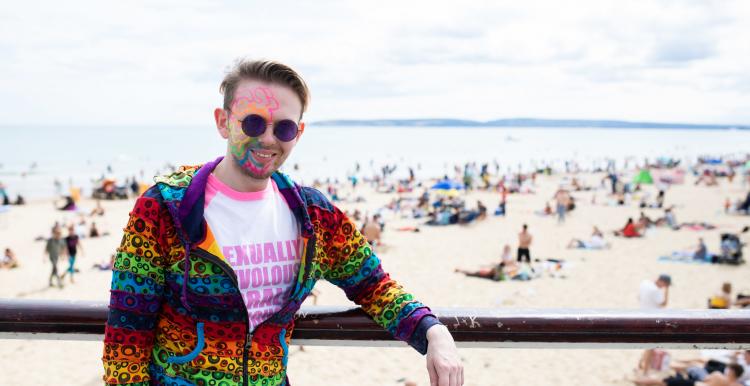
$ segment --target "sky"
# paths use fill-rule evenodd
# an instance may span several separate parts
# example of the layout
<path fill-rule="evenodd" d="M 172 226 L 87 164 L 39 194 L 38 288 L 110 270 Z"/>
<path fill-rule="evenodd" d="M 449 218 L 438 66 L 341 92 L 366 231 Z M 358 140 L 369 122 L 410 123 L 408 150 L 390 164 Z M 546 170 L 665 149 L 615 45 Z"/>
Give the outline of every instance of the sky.
<path fill-rule="evenodd" d="M 557 119 L 613 119 L 662 122 L 750 124 L 750 2 L 743 0 L 709 1 L 675 0 L 621 1 L 599 0 L 567 2 L 557 1 L 297 1 L 68 1 L 62 2 L 16 1 L 4 5 L 0 20 L 0 125 L 119 125 L 213 125 L 213 109 L 221 104 L 218 86 L 229 65 L 238 57 L 276 59 L 300 71 L 311 89 L 311 102 L 305 120 L 341 119 L 455 118 L 479 120 L 525 117 Z"/>

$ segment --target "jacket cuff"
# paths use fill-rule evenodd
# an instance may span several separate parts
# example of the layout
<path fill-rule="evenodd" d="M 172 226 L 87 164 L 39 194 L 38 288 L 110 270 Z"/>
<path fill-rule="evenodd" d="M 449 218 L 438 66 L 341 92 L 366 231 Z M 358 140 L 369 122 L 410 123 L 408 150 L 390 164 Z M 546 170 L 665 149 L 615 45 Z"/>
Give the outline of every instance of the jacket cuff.
<path fill-rule="evenodd" d="M 422 317 L 414 331 L 410 337 L 407 343 L 419 352 L 420 354 L 425 355 L 427 351 L 428 343 L 426 336 L 426 333 L 429 328 L 437 324 L 441 324 L 437 317 L 431 314 L 427 314 Z"/>

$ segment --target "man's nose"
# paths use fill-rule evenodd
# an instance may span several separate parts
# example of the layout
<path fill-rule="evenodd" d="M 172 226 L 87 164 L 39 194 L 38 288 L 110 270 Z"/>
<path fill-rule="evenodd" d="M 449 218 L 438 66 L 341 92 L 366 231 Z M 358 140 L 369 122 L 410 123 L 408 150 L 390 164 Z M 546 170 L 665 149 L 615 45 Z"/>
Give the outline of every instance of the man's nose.
<path fill-rule="evenodd" d="M 266 130 L 258 138 L 259 141 L 264 147 L 274 145 L 276 141 L 274 134 L 274 126 L 273 122 L 269 122 L 266 127 Z"/>

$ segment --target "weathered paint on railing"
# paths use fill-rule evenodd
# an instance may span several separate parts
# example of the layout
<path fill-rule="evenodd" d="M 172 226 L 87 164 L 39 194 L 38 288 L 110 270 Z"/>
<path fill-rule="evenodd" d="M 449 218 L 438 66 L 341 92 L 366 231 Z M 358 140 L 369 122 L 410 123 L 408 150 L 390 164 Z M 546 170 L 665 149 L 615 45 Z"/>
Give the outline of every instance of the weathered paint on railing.
<path fill-rule="evenodd" d="M 468 308 L 436 308 L 432 309 L 450 330 L 459 347 L 564 348 L 646 348 L 650 347 L 750 349 L 750 310 L 661 310 L 655 311 L 584 309 L 490 309 Z M 23 339 L 102 340 L 108 305 L 101 302 L 71 301 L 0 300 L 0 338 Z M 302 307 L 298 313 L 293 339 L 294 344 L 349 346 L 399 346 L 404 344 L 395 340 L 357 307 Z"/>

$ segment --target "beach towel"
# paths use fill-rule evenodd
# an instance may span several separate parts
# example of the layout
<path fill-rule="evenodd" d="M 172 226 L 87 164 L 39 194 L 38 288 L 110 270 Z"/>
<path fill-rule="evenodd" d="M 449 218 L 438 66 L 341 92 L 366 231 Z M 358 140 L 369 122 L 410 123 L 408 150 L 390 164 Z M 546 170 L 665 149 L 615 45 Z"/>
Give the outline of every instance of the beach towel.
<path fill-rule="evenodd" d="M 670 256 L 660 256 L 658 259 L 659 262 L 665 262 L 695 264 L 711 264 L 711 262 L 709 261 L 693 259 L 692 254 L 691 256 L 677 255 L 672 255 Z"/>

